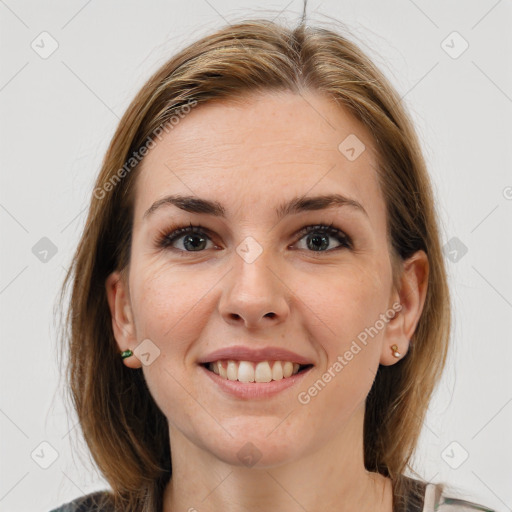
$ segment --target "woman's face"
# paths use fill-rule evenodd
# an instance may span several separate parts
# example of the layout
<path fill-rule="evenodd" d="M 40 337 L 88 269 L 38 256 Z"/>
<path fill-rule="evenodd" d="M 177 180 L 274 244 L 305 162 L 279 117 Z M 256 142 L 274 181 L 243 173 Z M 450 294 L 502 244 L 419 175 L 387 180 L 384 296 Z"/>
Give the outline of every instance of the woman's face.
<path fill-rule="evenodd" d="M 250 97 L 242 104 L 216 103 L 196 107 L 153 147 L 142 163 L 136 186 L 133 236 L 128 281 L 115 284 L 119 274 L 113 274 L 107 283 L 115 334 L 120 349 L 141 347 L 124 364 L 142 368 L 152 396 L 169 421 L 172 443 L 185 443 L 232 464 L 246 464 L 246 455 L 260 466 L 283 463 L 314 452 L 334 439 L 356 412 L 360 415 L 379 364 L 396 363 L 389 345 L 397 343 L 403 356 L 422 307 L 400 312 L 399 296 L 392 289 L 392 273 L 386 233 L 386 208 L 377 180 L 373 142 L 362 124 L 319 94 L 270 93 Z M 210 353 L 235 346 L 250 349 L 276 348 L 290 350 L 312 365 L 307 372 L 267 383 L 238 383 L 241 392 L 227 391 L 224 379 L 198 363 L 211 360 Z M 312 199 L 336 194 L 351 200 L 343 204 Z M 202 226 L 194 232 L 182 233 L 171 239 L 172 231 L 190 224 Z M 257 397 L 244 394 L 253 385 L 264 393 Z M 308 235 L 303 227 L 332 225 L 332 232 L 313 227 Z M 199 201 L 213 202 L 218 209 L 214 214 Z M 170 195 L 189 197 L 180 201 L 164 200 Z M 274 361 L 287 357 L 266 357 L 272 370 Z M 236 358 L 251 361 L 251 354 Z M 258 369 L 265 376 L 266 364 Z M 289 377 L 292 386 L 282 386 Z M 266 392 L 274 385 L 274 395 Z"/>

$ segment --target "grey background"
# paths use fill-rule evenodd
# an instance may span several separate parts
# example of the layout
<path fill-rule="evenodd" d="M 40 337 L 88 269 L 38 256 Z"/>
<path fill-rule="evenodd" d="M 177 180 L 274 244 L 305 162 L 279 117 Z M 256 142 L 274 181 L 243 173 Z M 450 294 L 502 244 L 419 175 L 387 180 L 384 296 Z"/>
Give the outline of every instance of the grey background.
<path fill-rule="evenodd" d="M 2 370 L 0 376 L 0 511 L 45 511 L 77 496 L 106 486 L 90 462 L 74 416 L 68 417 L 61 398 L 53 304 L 84 223 L 88 198 L 106 148 L 120 117 L 143 82 L 178 49 L 227 22 L 263 15 L 293 24 L 303 10 L 301 1 L 190 0 L 186 2 L 100 0 L 32 1 L 0 0 L 1 67 L 0 72 L 0 216 L 1 236 L 0 313 Z M 415 461 L 416 470 L 427 480 L 448 482 L 464 489 L 472 497 L 503 512 L 512 509 L 512 437 L 512 379 L 511 375 L 512 251 L 512 152 L 510 118 L 512 111 L 512 5 L 508 0 L 454 2 L 409 0 L 381 2 L 324 0 L 308 3 L 309 22 L 328 22 L 330 16 L 343 23 L 401 93 L 415 121 L 435 185 L 454 306 L 453 346 L 445 375 L 431 404 Z M 58 44 L 53 54 L 40 56 Z"/>

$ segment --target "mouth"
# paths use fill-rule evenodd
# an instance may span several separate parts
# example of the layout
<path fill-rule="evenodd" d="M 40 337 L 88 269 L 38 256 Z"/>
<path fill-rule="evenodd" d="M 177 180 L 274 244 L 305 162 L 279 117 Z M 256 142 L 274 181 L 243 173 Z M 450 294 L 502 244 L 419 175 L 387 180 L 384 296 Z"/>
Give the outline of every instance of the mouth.
<path fill-rule="evenodd" d="M 289 393 L 298 386 L 314 368 L 313 364 L 301 365 L 297 363 L 276 361 L 260 361 L 256 362 L 248 361 L 220 360 L 211 362 L 199 363 L 197 368 L 201 368 L 201 373 L 214 385 L 213 390 L 235 399 L 247 401 L 265 401 L 287 392 Z"/>
<path fill-rule="evenodd" d="M 249 361 L 239 361 L 226 359 L 209 362 L 200 363 L 201 366 L 211 373 L 215 374 L 220 378 L 227 381 L 237 381 L 245 383 L 261 384 L 284 380 L 286 380 L 296 375 L 304 373 L 311 369 L 315 365 L 311 364 L 301 364 L 289 361 L 261 361 L 257 362 Z"/>

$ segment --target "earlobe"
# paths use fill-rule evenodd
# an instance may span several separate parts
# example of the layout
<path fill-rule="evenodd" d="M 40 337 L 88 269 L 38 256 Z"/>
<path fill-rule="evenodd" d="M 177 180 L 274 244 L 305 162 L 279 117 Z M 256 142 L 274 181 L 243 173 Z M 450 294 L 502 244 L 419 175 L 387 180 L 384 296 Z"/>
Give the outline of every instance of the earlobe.
<path fill-rule="evenodd" d="M 112 322 L 112 327 L 115 339 L 117 343 L 121 360 L 121 354 L 127 350 L 133 350 L 137 345 L 136 334 L 129 296 L 128 287 L 124 277 L 119 271 L 115 271 L 107 278 L 105 283 L 106 291 Z M 141 362 L 134 356 L 122 359 L 124 364 L 131 368 L 141 368 Z"/>
<path fill-rule="evenodd" d="M 394 295 L 394 301 L 399 302 L 400 307 L 396 314 L 387 324 L 383 340 L 380 364 L 387 366 L 391 365 L 404 358 L 409 348 L 410 341 L 415 331 L 423 310 L 428 286 L 429 265 L 428 258 L 425 252 L 420 250 L 404 262 L 400 284 L 400 290 Z"/>

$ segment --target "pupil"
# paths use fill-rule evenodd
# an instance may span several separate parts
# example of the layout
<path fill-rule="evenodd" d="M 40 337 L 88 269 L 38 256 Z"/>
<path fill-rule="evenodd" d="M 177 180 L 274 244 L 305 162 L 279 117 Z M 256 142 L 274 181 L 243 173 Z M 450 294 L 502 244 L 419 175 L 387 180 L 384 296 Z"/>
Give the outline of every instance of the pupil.
<path fill-rule="evenodd" d="M 204 248 L 204 244 L 206 240 L 204 237 L 197 235 L 187 235 L 184 239 L 184 246 L 188 249 L 192 250 L 192 251 Z M 198 243 L 194 243 L 194 239 L 199 240 L 199 242 Z M 189 248 L 192 247 L 191 249 Z"/>
<path fill-rule="evenodd" d="M 313 242 L 313 248 L 320 246 L 318 244 L 320 243 L 321 248 L 327 248 L 329 244 L 328 241 L 328 237 L 324 235 L 313 235 L 308 238 L 308 240 Z M 322 241 L 324 242 L 322 245 Z"/>

